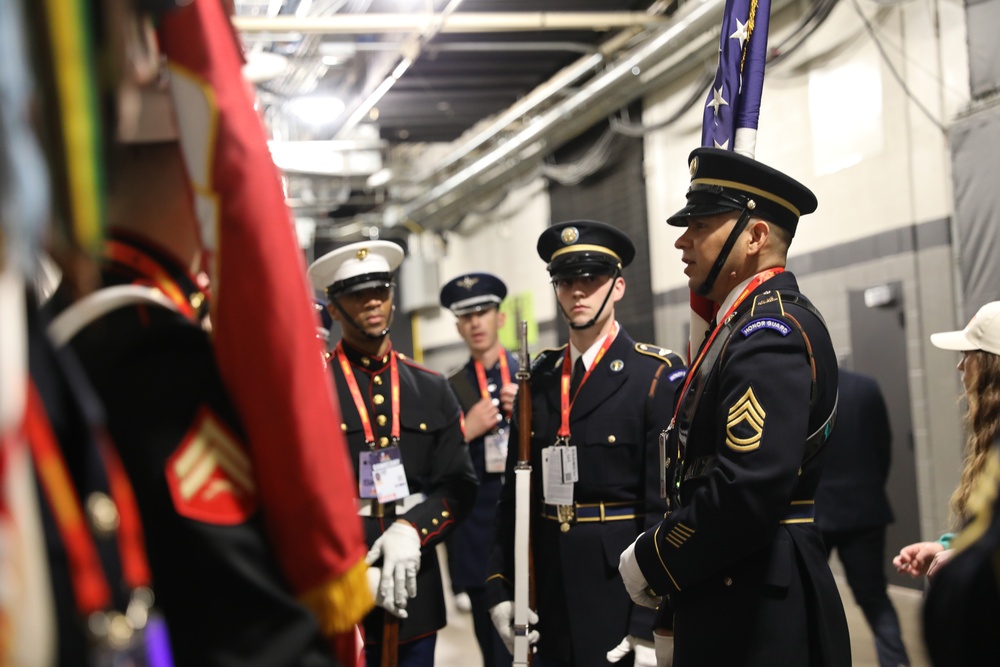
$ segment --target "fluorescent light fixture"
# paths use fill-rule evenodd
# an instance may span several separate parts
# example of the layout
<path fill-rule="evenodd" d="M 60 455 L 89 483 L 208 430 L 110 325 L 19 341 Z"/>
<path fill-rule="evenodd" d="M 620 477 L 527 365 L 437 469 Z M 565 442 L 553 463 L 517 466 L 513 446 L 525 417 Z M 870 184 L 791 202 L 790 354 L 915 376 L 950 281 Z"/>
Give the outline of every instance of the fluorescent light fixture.
<path fill-rule="evenodd" d="M 294 98 L 286 104 L 286 109 L 304 122 L 315 126 L 319 126 L 330 122 L 344 110 L 344 102 L 338 98 L 331 96 L 304 96 Z"/>

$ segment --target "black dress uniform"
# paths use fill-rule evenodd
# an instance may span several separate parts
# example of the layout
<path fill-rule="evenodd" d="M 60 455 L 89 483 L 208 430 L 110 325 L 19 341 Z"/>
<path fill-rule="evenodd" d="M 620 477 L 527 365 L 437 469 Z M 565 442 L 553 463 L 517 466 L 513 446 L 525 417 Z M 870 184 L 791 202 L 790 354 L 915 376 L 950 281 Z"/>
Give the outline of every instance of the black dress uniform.
<path fill-rule="evenodd" d="M 668 595 L 673 611 L 675 667 L 694 665 L 836 667 L 851 664 L 848 630 L 839 594 L 829 568 L 821 533 L 813 522 L 815 494 L 822 466 L 823 446 L 835 415 L 838 380 L 836 358 L 827 328 L 818 312 L 799 291 L 794 276 L 778 267 L 746 280 L 731 316 L 724 313 L 716 336 L 707 340 L 697 355 L 666 446 L 670 475 L 671 511 L 655 529 L 646 531 L 635 543 L 634 556 L 654 596 Z M 741 221 L 753 213 L 793 233 L 800 214 L 815 211 L 815 197 L 803 185 L 757 162 L 725 151 L 702 148 L 692 152 L 688 206 L 667 222 L 686 226 L 688 218 L 742 210 Z"/>
<path fill-rule="evenodd" d="M 554 445 L 560 424 L 560 379 L 566 347 L 541 352 L 532 365 L 532 545 L 541 653 L 580 667 L 607 664 L 605 655 L 627 635 L 650 638 L 654 617 L 653 611 L 632 604 L 617 574 L 619 554 L 644 530 L 662 517 L 666 506 L 659 495 L 658 433 L 667 426 L 676 385 L 685 375 L 684 363 L 677 355 L 656 346 L 636 342 L 622 329 L 581 388 L 570 413 L 571 445 L 577 447 L 579 478 L 574 490 L 577 517 L 563 527 L 553 506 L 542 504 L 541 449 Z M 498 525 L 487 588 L 491 604 L 512 599 L 513 572 L 514 484 L 504 485 L 497 511 Z M 519 431 L 516 422 L 512 427 L 507 468 L 508 479 L 512 481 Z"/>
<path fill-rule="evenodd" d="M 903 642 L 898 617 L 887 592 L 885 545 L 887 527 L 894 519 L 885 487 L 890 470 L 892 439 L 888 412 L 879 385 L 873 377 L 841 368 L 839 372 L 839 394 L 837 423 L 829 441 L 819 486 L 816 493 L 816 522 L 822 531 L 828 554 L 835 548 L 855 600 L 862 610 L 874 637 L 879 663 L 882 667 L 897 667 L 911 664 Z"/>
<path fill-rule="evenodd" d="M 572 516 L 543 501 L 542 450 L 556 444 L 561 424 L 561 383 L 567 347 L 540 352 L 531 367 L 532 550 L 538 622 L 540 657 L 580 667 L 607 665 L 606 655 L 628 635 L 652 639 L 653 611 L 634 605 L 623 588 L 617 570 L 619 555 L 638 534 L 661 518 L 666 506 L 660 495 L 658 435 L 668 424 L 675 389 L 686 373 L 680 357 L 659 347 L 636 342 L 620 326 L 612 343 L 595 362 L 576 393 L 569 413 L 570 445 L 576 447 L 578 481 L 574 482 Z M 630 240 L 614 227 L 591 221 L 576 221 L 552 226 L 539 238 L 538 249 L 544 260 L 559 259 L 548 267 L 555 279 L 611 273 L 615 278 L 635 254 Z M 497 510 L 497 529 L 486 592 L 492 606 L 513 598 L 515 497 L 514 470 L 518 457 L 519 426 L 512 424 L 505 483 Z"/>
<path fill-rule="evenodd" d="M 408 618 L 400 619 L 399 640 L 405 642 L 440 630 L 447 622 L 443 586 L 435 548 L 465 517 L 473 503 L 476 491 L 476 480 L 460 428 L 460 408 L 444 377 L 420 365 L 391 349 L 382 358 L 370 358 L 341 340 L 341 345 L 366 406 L 379 446 L 388 446 L 391 429 L 391 356 L 395 357 L 399 376 L 400 432 L 399 448 L 410 494 L 422 494 L 426 498 L 399 516 L 417 528 L 421 542 L 421 559 L 417 582 L 418 593 L 407 605 Z M 329 364 L 334 375 L 351 458 L 358 474 L 361 453 L 368 451 L 361 419 L 351 399 L 351 392 L 341 367 L 334 356 Z M 391 502 L 384 507 L 385 516 L 363 516 L 367 542 L 370 546 L 398 516 Z M 384 611 L 377 608 L 365 618 L 365 641 L 369 644 L 380 644 Z"/>
<path fill-rule="evenodd" d="M 219 374 L 208 334 L 175 304 L 164 305 L 161 300 L 136 299 L 90 320 L 70 341 L 107 411 L 108 426 L 136 492 L 158 599 L 168 623 L 176 665 L 315 666 L 336 665 L 314 616 L 295 599 L 281 573 L 268 541 L 256 494 L 252 466 L 237 415 Z M 188 310 L 196 313 L 204 298 L 192 278 L 174 281 L 170 294 L 199 295 Z M 129 279 L 128 272 L 118 262 L 104 276 L 110 283 Z M 161 268 L 157 275 L 187 276 L 182 267 Z M 133 279 L 152 256 L 133 246 L 145 259 L 133 266 Z"/>

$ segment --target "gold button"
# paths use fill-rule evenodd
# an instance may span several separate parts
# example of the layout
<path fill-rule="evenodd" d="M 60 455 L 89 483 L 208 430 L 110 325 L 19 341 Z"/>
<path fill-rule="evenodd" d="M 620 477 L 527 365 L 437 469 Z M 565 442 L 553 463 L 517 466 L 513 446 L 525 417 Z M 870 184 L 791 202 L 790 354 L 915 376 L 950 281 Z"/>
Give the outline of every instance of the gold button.
<path fill-rule="evenodd" d="M 341 426 L 341 430 L 346 432 L 348 428 L 347 424 L 346 423 L 342 423 Z"/>
<path fill-rule="evenodd" d="M 451 514 L 447 511 L 442 511 L 442 514 L 441 512 L 442 517 L 449 517 L 450 515 Z"/>
<path fill-rule="evenodd" d="M 386 447 L 389 443 L 389 438 L 387 437 L 381 437 L 379 441 L 379 446 L 382 447 Z"/>
<path fill-rule="evenodd" d="M 421 533 L 425 535 L 428 534 L 428 530 L 425 528 L 423 529 L 421 529 Z"/>
<path fill-rule="evenodd" d="M 421 423 L 419 426 L 420 430 L 425 431 L 427 430 L 427 426 L 425 423 Z"/>
<path fill-rule="evenodd" d="M 560 531 L 564 533 L 569 531 L 571 526 L 567 523 L 561 523 L 560 526 Z"/>
<path fill-rule="evenodd" d="M 616 441 L 616 437 L 613 435 L 609 435 L 607 439 L 607 440 L 610 444 L 614 444 Z"/>
<path fill-rule="evenodd" d="M 373 379 L 374 384 L 379 386 L 382 385 L 383 381 L 381 377 L 379 376 L 374 376 Z"/>
<path fill-rule="evenodd" d="M 388 355 L 384 355 L 381 361 L 383 365 L 384 364 L 387 363 L 388 359 Z M 402 356 L 401 354 L 400 356 Z"/>
<path fill-rule="evenodd" d="M 383 415 L 378 415 L 377 418 L 377 423 L 381 426 L 387 425 L 386 424 L 388 420 L 387 416 Z"/>
<path fill-rule="evenodd" d="M 384 396 L 376 394 L 373 398 L 373 402 L 377 405 L 381 405 L 384 401 Z"/>
<path fill-rule="evenodd" d="M 438 519 L 437 518 L 433 518 L 432 520 L 432 524 L 434 525 L 438 525 L 439 523 Z"/>
<path fill-rule="evenodd" d="M 120 519 L 118 510 L 113 500 L 106 494 L 99 492 L 89 494 L 86 503 L 88 515 L 95 531 L 101 535 L 108 535 L 112 533 L 118 528 Z"/>
<path fill-rule="evenodd" d="M 195 310 L 199 309 L 204 301 L 204 296 L 201 292 L 197 292 L 189 295 L 189 303 Z"/>
<path fill-rule="evenodd" d="M 366 357 L 362 357 L 361 360 L 362 365 L 366 366 L 364 367 L 368 367 L 372 364 L 370 359 Z"/>
<path fill-rule="evenodd" d="M 733 582 L 733 578 L 726 576 L 723 581 L 726 586 L 731 586 Z"/>

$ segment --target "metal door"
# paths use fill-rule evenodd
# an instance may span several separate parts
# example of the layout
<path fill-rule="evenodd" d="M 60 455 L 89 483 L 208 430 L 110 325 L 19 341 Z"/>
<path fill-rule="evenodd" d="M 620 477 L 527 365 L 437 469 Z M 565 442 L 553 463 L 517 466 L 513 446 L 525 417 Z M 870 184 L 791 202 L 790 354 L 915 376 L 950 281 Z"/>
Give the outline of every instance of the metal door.
<path fill-rule="evenodd" d="M 887 489 L 896 522 L 888 528 L 886 540 L 886 566 L 890 583 L 920 589 L 922 581 L 896 574 L 890 560 L 904 546 L 920 540 L 919 515 L 916 479 L 914 438 L 911 416 L 904 314 L 901 283 L 895 282 L 860 290 L 849 290 L 849 309 L 852 358 L 851 368 L 874 377 L 878 381 L 885 398 L 893 434 L 891 466 Z"/>

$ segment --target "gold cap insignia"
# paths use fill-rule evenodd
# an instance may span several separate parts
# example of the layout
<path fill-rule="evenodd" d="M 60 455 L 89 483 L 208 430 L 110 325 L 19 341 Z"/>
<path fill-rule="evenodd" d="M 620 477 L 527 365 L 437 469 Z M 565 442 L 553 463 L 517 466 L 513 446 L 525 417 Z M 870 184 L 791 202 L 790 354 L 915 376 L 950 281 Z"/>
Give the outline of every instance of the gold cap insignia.
<path fill-rule="evenodd" d="M 689 167 L 690 175 L 693 179 L 698 167 L 698 158 L 696 157 L 691 160 Z"/>
<path fill-rule="evenodd" d="M 766 414 L 750 386 L 741 397 L 729 408 L 726 427 L 726 443 L 729 448 L 738 452 L 748 452 L 759 448 L 765 422 Z"/>
<path fill-rule="evenodd" d="M 470 289 L 479 282 L 479 279 L 471 276 L 467 276 L 456 284 L 468 290 Z"/>
<path fill-rule="evenodd" d="M 561 233 L 561 239 L 563 243 L 567 245 L 575 243 L 579 238 L 579 233 L 577 228 L 571 226 L 565 228 Z"/>
<path fill-rule="evenodd" d="M 367 248 L 362 248 L 357 250 L 356 255 L 357 260 L 365 260 L 369 253 L 369 251 Z"/>

